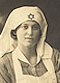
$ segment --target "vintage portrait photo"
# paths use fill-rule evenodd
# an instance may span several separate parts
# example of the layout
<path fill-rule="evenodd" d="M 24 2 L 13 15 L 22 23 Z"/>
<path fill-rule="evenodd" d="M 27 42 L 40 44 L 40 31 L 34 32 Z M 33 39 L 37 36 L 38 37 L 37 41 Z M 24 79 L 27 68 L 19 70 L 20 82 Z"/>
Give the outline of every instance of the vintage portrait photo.
<path fill-rule="evenodd" d="M 45 0 L 9 0 L 1 0 L 0 3 L 0 83 L 60 83 L 60 2 L 59 0 L 55 0 L 51 1 L 49 0 L 43 1 Z"/>

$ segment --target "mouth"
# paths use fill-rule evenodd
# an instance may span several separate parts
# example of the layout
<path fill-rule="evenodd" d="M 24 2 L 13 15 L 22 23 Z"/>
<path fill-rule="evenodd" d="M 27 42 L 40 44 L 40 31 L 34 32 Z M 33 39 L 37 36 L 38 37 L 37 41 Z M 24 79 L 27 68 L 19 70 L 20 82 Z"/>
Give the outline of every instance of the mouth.
<path fill-rule="evenodd" d="M 32 41 L 34 39 L 31 37 L 25 37 L 26 40 Z"/>

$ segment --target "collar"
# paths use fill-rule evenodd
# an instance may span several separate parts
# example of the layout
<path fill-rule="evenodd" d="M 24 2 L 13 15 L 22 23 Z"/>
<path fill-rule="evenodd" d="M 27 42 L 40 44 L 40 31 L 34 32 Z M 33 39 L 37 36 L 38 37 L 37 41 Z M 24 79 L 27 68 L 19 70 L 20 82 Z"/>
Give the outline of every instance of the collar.
<path fill-rule="evenodd" d="M 14 50 L 13 55 L 16 59 L 19 59 L 24 62 L 30 64 L 28 65 L 32 65 L 30 63 L 24 55 L 19 48 L 20 47 L 18 47 Z M 37 62 L 34 66 L 37 64 L 39 60 L 38 61 L 38 56 L 37 58 Z"/>
<path fill-rule="evenodd" d="M 21 59 L 20 60 L 29 64 L 30 64 L 26 57 L 24 55 L 20 50 L 18 46 L 13 52 L 13 56 L 17 59 Z"/>
<path fill-rule="evenodd" d="M 52 54 L 52 49 L 50 45 L 46 43 L 45 44 L 44 48 L 45 46 L 43 55 L 44 56 L 40 57 L 40 55 L 37 55 L 37 63 L 35 65 L 39 63 L 42 57 L 42 60 L 43 59 L 46 59 L 51 58 Z M 27 59 L 24 55 L 20 50 L 18 46 L 13 52 L 13 56 L 17 59 L 21 59 L 20 60 L 27 63 L 31 65 Z"/>

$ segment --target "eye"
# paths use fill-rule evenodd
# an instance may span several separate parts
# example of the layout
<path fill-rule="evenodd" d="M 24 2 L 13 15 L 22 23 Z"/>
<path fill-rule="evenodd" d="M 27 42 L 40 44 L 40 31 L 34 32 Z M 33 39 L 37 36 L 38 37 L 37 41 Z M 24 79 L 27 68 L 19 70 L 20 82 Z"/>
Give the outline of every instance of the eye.
<path fill-rule="evenodd" d="M 28 25 L 24 25 L 23 27 L 24 29 L 28 29 Z"/>
<path fill-rule="evenodd" d="M 25 24 L 25 25 L 20 26 L 24 29 L 28 29 L 28 25 Z"/>
<path fill-rule="evenodd" d="M 40 27 L 39 25 L 34 25 L 32 26 L 33 30 L 37 30 L 41 28 Z"/>

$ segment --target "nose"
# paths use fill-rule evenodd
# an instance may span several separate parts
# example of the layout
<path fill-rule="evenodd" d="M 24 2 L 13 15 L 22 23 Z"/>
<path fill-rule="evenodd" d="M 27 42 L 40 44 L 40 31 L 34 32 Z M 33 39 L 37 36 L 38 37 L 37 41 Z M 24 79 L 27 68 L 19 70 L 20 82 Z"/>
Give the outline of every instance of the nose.
<path fill-rule="evenodd" d="M 30 36 L 32 36 L 33 32 L 32 28 L 33 27 L 29 26 L 28 31 L 27 31 Z"/>

